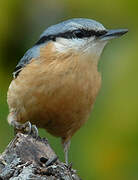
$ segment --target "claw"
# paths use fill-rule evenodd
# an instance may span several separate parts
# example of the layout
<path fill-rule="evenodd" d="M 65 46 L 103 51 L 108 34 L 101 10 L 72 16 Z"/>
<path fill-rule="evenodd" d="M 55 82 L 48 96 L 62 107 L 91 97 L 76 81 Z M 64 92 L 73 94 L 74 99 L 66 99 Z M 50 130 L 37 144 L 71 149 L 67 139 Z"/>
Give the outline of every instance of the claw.
<path fill-rule="evenodd" d="M 29 133 L 33 136 L 32 137 L 37 139 L 38 137 L 38 130 L 36 126 L 37 125 L 32 125 L 31 129 L 31 133 Z"/>
<path fill-rule="evenodd" d="M 22 132 L 20 133 L 31 135 L 33 138 L 37 138 L 38 136 L 38 130 L 36 126 L 35 125 L 31 125 L 31 123 L 29 121 L 23 124 L 21 124 L 16 121 L 12 121 L 12 123 L 11 123 L 14 128 L 14 131 L 16 135 L 18 132 Z"/>
<path fill-rule="evenodd" d="M 26 123 L 22 125 L 24 129 L 24 132 L 27 134 L 31 134 L 32 128 L 32 126 L 30 122 L 29 121 L 27 122 Z"/>

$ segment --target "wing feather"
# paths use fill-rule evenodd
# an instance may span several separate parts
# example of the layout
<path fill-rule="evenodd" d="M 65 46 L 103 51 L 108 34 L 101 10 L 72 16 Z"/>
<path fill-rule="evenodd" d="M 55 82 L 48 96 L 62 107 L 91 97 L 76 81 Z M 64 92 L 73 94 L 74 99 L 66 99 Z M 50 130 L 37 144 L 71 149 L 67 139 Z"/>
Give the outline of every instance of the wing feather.
<path fill-rule="evenodd" d="M 24 67 L 28 64 L 29 64 L 32 58 L 36 58 L 39 57 L 40 53 L 40 46 L 34 46 L 26 52 L 19 62 L 14 70 L 13 75 L 14 78 L 18 78 L 17 77 Z"/>

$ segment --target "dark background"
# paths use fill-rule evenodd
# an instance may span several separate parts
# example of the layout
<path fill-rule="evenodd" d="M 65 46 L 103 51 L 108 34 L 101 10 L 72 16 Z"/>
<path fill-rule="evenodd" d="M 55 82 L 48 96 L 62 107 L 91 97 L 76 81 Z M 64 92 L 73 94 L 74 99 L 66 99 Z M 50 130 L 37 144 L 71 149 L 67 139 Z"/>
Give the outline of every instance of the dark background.
<path fill-rule="evenodd" d="M 65 0 L 67 1 L 59 0 L 26 0 L 22 1 L 16 0 L 1 0 L 0 3 L 0 151 L 1 153 L 13 137 L 13 129 L 8 125 L 7 120 L 8 109 L 6 101 L 6 95 L 8 87 L 12 78 L 12 72 L 20 58 L 23 56 L 24 52 L 34 44 L 43 30 L 48 27 L 48 26 L 73 17 L 80 17 L 91 18 L 101 22 L 109 29 L 112 28 L 129 28 L 129 33 L 119 39 L 111 41 L 105 49 L 100 61 L 99 68 L 103 76 L 103 81 L 101 90 L 97 98 L 92 115 L 89 120 L 81 130 L 76 133 L 72 140 L 69 159 L 73 162 L 73 167 L 77 169 L 82 179 L 89 180 L 138 180 L 138 112 L 137 108 L 138 102 L 138 32 L 138 1 L 134 0 L 102 0 L 104 1 L 90 0 Z M 43 130 L 40 130 L 40 135 L 48 138 L 52 146 L 58 154 L 63 161 L 63 152 L 60 144 L 60 140 L 51 136 Z"/>

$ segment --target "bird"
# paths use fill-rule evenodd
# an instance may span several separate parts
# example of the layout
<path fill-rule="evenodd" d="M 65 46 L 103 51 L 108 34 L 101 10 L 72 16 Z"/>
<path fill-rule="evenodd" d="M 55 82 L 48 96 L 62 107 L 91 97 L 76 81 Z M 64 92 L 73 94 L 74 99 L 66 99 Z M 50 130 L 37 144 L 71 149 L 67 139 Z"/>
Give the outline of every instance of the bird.
<path fill-rule="evenodd" d="M 101 87 L 101 74 L 98 70 L 97 66 L 98 66 L 99 59 L 105 46 L 110 40 L 121 36 L 128 32 L 128 29 L 107 29 L 100 23 L 94 20 L 85 18 L 72 18 L 74 19 L 69 19 L 55 25 L 50 26 L 43 32 L 38 40 L 24 55 L 20 60 L 13 73 L 13 78 L 10 84 L 7 94 L 7 100 L 9 108 L 8 122 L 17 130 L 27 127 L 26 129 L 29 133 L 33 132 L 36 137 L 38 132 L 37 128 L 43 128 L 52 135 L 60 138 L 64 149 L 65 163 L 68 164 L 68 153 L 72 136 L 81 128 L 88 119 L 93 108 L 96 98 Z"/>

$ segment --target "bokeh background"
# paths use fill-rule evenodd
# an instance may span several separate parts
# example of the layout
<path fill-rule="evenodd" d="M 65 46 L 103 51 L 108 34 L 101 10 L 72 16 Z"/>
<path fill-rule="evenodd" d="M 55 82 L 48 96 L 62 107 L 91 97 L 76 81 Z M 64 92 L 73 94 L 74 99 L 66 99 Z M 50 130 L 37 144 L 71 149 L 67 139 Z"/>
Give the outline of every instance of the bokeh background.
<path fill-rule="evenodd" d="M 103 81 L 101 90 L 97 99 L 91 116 L 89 120 L 81 130 L 76 133 L 72 140 L 69 159 L 73 162 L 73 167 L 77 169 L 81 178 L 87 180 L 138 180 L 138 92 L 138 19 L 138 1 L 134 0 L 105 0 L 101 1 L 93 0 L 81 0 L 77 1 L 73 0 L 26 0 L 22 1 L 16 0 L 1 0 L 0 3 L 0 151 L 1 153 L 13 137 L 13 129 L 8 125 L 7 121 L 8 107 L 6 101 L 6 95 L 9 84 L 12 79 L 12 72 L 20 58 L 23 56 L 24 52 L 34 44 L 42 31 L 50 25 L 54 24 L 63 20 L 75 17 L 80 17 L 91 18 L 101 22 L 108 28 L 129 28 L 129 33 L 119 39 L 115 40 L 108 44 L 103 53 L 99 65 L 99 69 L 103 76 Z M 60 143 L 60 139 L 57 139 L 51 136 L 43 130 L 40 130 L 40 135 L 48 138 L 52 147 L 53 147 L 61 159 L 63 160 L 63 152 Z"/>

